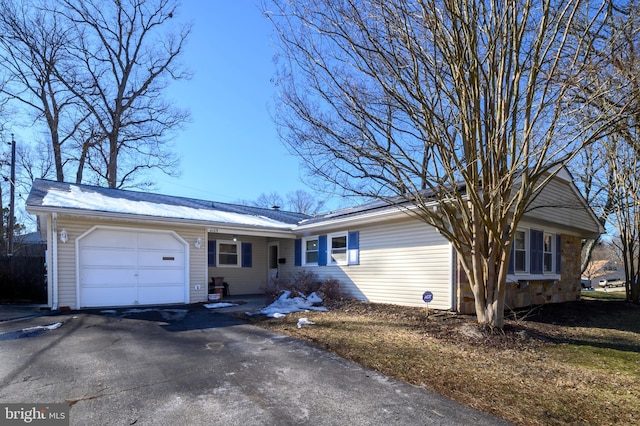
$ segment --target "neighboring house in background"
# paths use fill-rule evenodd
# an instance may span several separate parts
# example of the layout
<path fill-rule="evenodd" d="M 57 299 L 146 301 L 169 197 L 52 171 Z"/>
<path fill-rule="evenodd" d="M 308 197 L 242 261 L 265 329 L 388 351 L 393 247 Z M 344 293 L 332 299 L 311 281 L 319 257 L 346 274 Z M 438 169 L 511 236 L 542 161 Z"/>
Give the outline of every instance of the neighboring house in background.
<path fill-rule="evenodd" d="M 303 270 L 312 270 L 320 279 L 331 277 L 339 281 L 344 291 L 361 300 L 423 307 L 422 295 L 427 290 L 434 293 L 430 308 L 474 313 L 473 297 L 450 244 L 434 229 L 397 206 L 376 202 L 312 217 L 298 213 L 129 191 L 41 180 L 35 180 L 27 202 L 27 212 L 37 215 L 48 249 L 50 306 L 73 308 L 205 302 L 212 277 L 224 277 L 233 296 L 263 293 L 269 280 L 276 276 L 292 275 Z M 574 185 L 569 174 L 563 170 L 541 192 L 518 229 L 510 268 L 507 306 L 512 307 L 580 299 L 580 252 L 582 239 L 596 236 L 604 231 Z"/>
<path fill-rule="evenodd" d="M 14 256 L 43 257 L 45 256 L 46 246 L 47 244 L 38 231 L 15 236 L 14 247 Z"/>
<path fill-rule="evenodd" d="M 589 286 L 596 288 L 599 286 L 599 281 L 603 279 L 612 284 L 624 285 L 625 279 L 625 268 L 618 264 L 618 262 L 613 260 L 591 260 L 582 275 L 582 280 L 586 286 L 587 282 Z"/>

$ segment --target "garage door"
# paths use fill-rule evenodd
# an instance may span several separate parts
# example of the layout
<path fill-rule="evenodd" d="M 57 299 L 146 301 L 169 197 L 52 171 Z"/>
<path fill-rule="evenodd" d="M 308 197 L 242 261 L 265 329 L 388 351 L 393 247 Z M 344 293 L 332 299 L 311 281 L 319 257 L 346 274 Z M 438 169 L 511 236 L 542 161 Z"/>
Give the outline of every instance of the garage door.
<path fill-rule="evenodd" d="M 186 280 L 186 245 L 174 233 L 140 231 L 136 230 L 96 228 L 78 240 L 79 272 L 79 306 L 84 307 L 91 307 L 186 303 L 188 299 L 188 290 Z"/>

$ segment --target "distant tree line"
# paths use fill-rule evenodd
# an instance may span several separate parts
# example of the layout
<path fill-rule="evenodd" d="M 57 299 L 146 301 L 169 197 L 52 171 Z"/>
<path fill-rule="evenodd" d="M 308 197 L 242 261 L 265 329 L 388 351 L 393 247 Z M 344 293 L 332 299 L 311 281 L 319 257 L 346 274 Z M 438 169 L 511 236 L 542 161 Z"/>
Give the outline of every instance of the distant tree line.
<path fill-rule="evenodd" d="M 29 180 L 39 177 L 119 188 L 134 187 L 144 188 L 154 184 L 145 179 L 145 172 L 154 169 L 172 175 L 177 174 L 178 160 L 171 143 L 173 135 L 189 117 L 188 112 L 173 105 L 162 97 L 169 82 L 190 77 L 179 62 L 191 26 L 176 22 L 177 4 L 174 0 L 0 0 L 0 101 L 4 107 L 0 121 L 6 125 L 10 117 L 30 118 L 25 123 L 43 132 L 37 147 L 21 143 L 18 162 Z"/>
<path fill-rule="evenodd" d="M 313 215 L 321 212 L 326 202 L 318 199 L 315 196 L 304 190 L 297 190 L 289 192 L 284 196 L 276 192 L 264 193 L 260 194 L 255 200 L 237 200 L 237 204 L 249 205 L 268 208 L 276 208 L 284 210 Z"/>

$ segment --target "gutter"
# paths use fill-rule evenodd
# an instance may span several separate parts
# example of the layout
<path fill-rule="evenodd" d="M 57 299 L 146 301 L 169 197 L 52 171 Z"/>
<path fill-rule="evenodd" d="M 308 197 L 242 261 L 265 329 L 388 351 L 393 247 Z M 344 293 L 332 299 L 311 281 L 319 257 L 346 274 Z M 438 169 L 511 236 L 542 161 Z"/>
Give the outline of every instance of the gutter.
<path fill-rule="evenodd" d="M 52 291 L 52 305 L 51 307 L 52 311 L 57 310 L 59 301 L 58 298 L 58 255 L 57 232 L 57 213 L 53 212 L 51 215 L 51 226 L 49 227 L 50 231 L 48 236 L 48 240 L 51 241 L 51 270 L 48 271 L 48 283 L 51 287 Z"/>
<path fill-rule="evenodd" d="M 206 227 L 210 232 L 269 237 L 295 239 L 292 229 L 296 224 L 285 224 L 281 227 L 256 225 L 247 225 L 223 222 L 214 222 L 197 219 L 163 218 L 153 216 L 123 213 L 103 212 L 99 211 L 76 209 L 70 209 L 58 207 L 41 207 L 27 206 L 27 212 L 34 215 L 50 213 L 54 215 L 58 214 L 68 216 L 83 217 L 88 219 L 99 218 L 109 220 L 120 220 L 124 222 L 145 223 L 165 226 L 170 223 L 177 226 L 198 227 Z"/>

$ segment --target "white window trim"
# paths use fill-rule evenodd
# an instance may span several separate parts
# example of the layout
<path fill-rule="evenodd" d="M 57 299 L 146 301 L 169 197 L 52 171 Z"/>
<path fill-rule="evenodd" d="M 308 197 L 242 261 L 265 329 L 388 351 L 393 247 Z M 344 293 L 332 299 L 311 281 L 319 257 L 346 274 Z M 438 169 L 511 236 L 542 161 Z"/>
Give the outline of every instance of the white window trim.
<path fill-rule="evenodd" d="M 525 263 L 525 270 L 516 270 L 516 255 L 515 238 L 514 234 L 514 248 L 513 257 L 514 255 L 513 263 L 514 275 L 524 275 L 529 274 L 530 261 L 529 256 L 530 258 L 530 230 L 525 228 L 518 228 L 516 232 L 524 232 L 524 241 Z"/>
<path fill-rule="evenodd" d="M 241 259 L 242 254 L 241 251 L 241 241 L 223 240 L 216 240 L 216 267 L 223 268 L 238 268 L 242 266 Z M 237 260 L 237 264 L 222 264 L 220 261 L 220 255 L 222 254 L 220 248 L 220 244 L 236 245 Z"/>
<path fill-rule="evenodd" d="M 552 233 L 548 232 L 543 232 L 543 254 L 542 252 L 543 259 L 543 275 L 556 275 L 556 264 L 555 266 L 556 260 L 556 235 Z M 551 253 L 551 267 L 549 271 L 545 271 L 545 256 L 547 253 Z M 551 237 L 551 252 L 545 251 L 544 240 L 547 236 Z"/>
<path fill-rule="evenodd" d="M 348 246 L 349 248 L 348 241 L 348 234 L 345 230 L 344 232 L 340 232 L 327 235 L 327 257 L 328 255 L 327 264 L 330 265 L 339 266 L 348 265 L 348 257 L 349 253 Z M 344 236 L 346 244 L 344 250 L 344 260 L 340 262 L 335 262 L 333 259 L 333 255 L 332 240 L 335 238 L 339 238 Z"/>
<path fill-rule="evenodd" d="M 317 236 L 311 236 L 302 238 L 302 265 L 305 266 L 318 266 L 318 262 L 307 262 L 307 242 L 315 240 L 317 242 L 318 250 L 317 249 L 318 257 L 319 259 L 319 236 L 315 235 Z"/>

